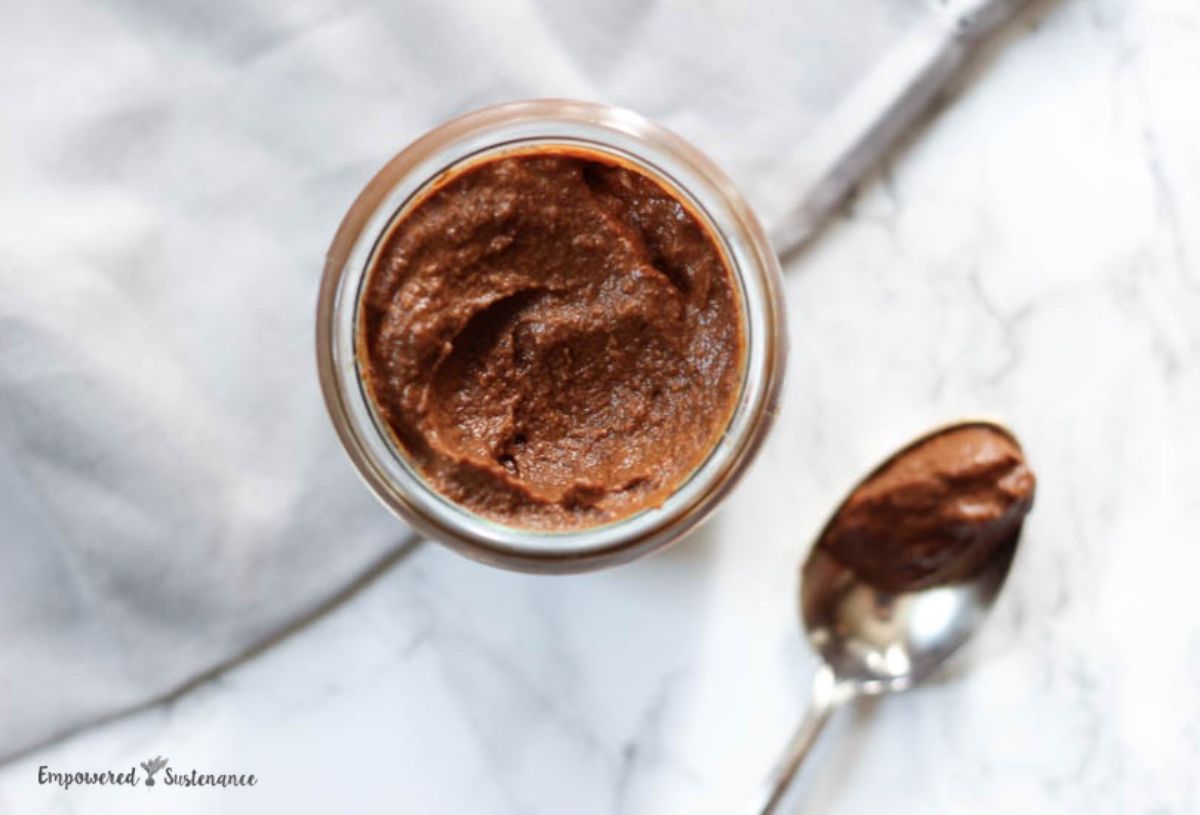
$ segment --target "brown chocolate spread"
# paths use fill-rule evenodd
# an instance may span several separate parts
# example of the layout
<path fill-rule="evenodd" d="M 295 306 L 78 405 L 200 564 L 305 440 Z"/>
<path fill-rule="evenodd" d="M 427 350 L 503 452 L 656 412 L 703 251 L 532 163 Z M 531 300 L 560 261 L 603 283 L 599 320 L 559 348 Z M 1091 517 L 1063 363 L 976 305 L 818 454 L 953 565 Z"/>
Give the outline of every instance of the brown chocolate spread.
<path fill-rule="evenodd" d="M 652 176 L 605 154 L 577 148 L 546 146 L 484 159 L 448 174 L 393 222 L 373 257 L 362 300 L 358 353 L 361 376 L 379 415 L 430 486 L 455 503 L 508 525 L 547 530 L 577 529 L 620 519 L 660 504 L 701 464 L 723 434 L 738 397 L 746 353 L 737 285 L 716 239 L 680 198 Z"/>
<path fill-rule="evenodd" d="M 1013 540 L 1032 505 L 1036 481 L 1014 439 L 994 428 L 982 424 L 958 427 L 933 436 L 900 453 L 852 492 L 825 530 L 817 544 L 873 586 L 888 591 L 908 591 L 969 578 L 978 572 L 998 548 Z"/>

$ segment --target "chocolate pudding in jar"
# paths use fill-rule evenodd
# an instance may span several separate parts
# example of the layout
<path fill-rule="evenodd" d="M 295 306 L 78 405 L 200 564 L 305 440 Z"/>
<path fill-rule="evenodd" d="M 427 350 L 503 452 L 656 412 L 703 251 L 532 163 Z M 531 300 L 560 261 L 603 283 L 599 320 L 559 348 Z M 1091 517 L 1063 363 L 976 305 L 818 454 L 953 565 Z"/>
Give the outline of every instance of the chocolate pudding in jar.
<path fill-rule="evenodd" d="M 608 523 L 661 504 L 703 461 L 723 432 L 736 403 L 743 368 L 745 339 L 736 285 L 718 240 L 679 196 L 646 172 L 598 152 L 558 146 L 507 152 L 456 168 L 411 204 L 385 235 L 368 270 L 360 317 L 359 355 L 364 382 L 382 420 L 429 484 L 449 500 L 510 526 L 561 531 Z"/>
<path fill-rule="evenodd" d="M 378 498 L 421 533 L 487 564 L 535 572 L 579 572 L 626 562 L 678 540 L 719 506 L 754 458 L 776 413 L 786 349 L 779 264 L 750 208 L 716 166 L 682 139 L 632 112 L 586 102 L 547 100 L 506 104 L 472 113 L 438 127 L 399 153 L 368 185 L 348 213 L 329 252 L 317 313 L 317 357 L 325 403 L 349 457 Z"/>

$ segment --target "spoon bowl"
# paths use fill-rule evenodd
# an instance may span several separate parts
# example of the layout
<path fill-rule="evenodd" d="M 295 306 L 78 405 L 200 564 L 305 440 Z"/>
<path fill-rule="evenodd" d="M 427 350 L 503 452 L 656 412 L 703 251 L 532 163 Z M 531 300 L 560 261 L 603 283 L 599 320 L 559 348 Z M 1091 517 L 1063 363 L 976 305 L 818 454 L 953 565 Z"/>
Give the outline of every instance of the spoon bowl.
<path fill-rule="evenodd" d="M 883 591 L 859 579 L 855 573 L 822 550 L 815 548 L 801 571 L 801 616 L 809 642 L 840 682 L 851 684 L 856 693 L 868 695 L 905 690 L 931 673 L 972 636 L 989 613 L 1009 572 L 1017 541 L 1016 537 L 995 552 L 984 570 L 966 582 L 935 586 L 911 592 L 895 593 Z"/>

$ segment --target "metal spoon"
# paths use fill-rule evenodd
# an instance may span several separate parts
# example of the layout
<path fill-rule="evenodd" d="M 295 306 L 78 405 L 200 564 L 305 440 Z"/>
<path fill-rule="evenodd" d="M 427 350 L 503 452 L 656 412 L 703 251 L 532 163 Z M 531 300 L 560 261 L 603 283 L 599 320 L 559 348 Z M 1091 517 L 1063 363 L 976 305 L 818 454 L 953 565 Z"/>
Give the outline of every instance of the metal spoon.
<path fill-rule="evenodd" d="M 800 610 L 808 640 L 823 660 L 816 673 L 809 711 L 790 741 L 769 780 L 755 813 L 766 815 L 776 812 L 799 768 L 834 709 L 855 698 L 906 690 L 930 674 L 977 630 L 990 611 L 1008 573 L 1020 534 L 998 549 L 980 573 L 967 582 L 935 586 L 898 595 L 874 588 L 815 545 L 801 571 Z M 995 422 L 972 420 L 941 427 L 910 442 L 878 466 L 858 484 L 865 482 L 899 455 L 930 438 L 966 425 L 987 426 L 1015 440 L 1011 431 Z"/>

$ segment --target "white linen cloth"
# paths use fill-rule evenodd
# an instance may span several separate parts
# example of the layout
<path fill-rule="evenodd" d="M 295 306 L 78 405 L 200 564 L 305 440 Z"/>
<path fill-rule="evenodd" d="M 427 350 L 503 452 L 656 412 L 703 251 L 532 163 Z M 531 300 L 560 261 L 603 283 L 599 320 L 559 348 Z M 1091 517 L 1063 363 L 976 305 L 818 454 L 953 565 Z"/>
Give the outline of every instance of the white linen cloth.
<path fill-rule="evenodd" d="M 962 26 L 962 15 L 1012 10 L 1012 1 L 951 4 L 913 0 L 774 0 L 756 3 L 519 0 L 515 2 L 343 0 L 114 0 L 1 0 L 0 27 L 0 759 L 170 693 L 315 611 L 402 545 L 407 533 L 361 486 L 332 434 L 316 385 L 312 324 L 324 252 L 344 211 L 374 171 L 407 142 L 448 117 L 486 104 L 515 98 L 567 96 L 614 102 L 659 120 L 702 147 L 733 175 L 786 245 L 797 245 L 930 95 L 992 18 Z"/>

